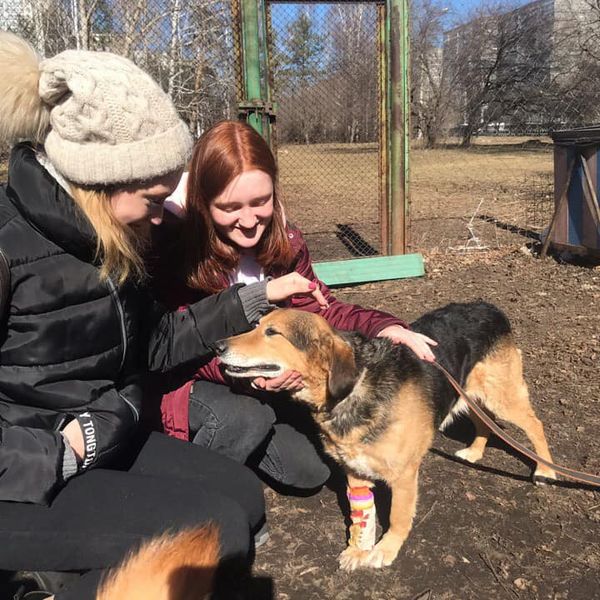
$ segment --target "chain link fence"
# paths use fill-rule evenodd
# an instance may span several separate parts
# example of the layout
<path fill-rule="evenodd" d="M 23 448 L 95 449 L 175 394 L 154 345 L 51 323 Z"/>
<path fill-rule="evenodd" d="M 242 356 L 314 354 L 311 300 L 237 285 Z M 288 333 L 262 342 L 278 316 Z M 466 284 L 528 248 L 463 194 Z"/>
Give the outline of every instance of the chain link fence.
<path fill-rule="evenodd" d="M 409 251 L 443 250 L 463 252 L 537 240 L 550 221 L 554 206 L 553 150 L 548 131 L 594 123 L 600 119 L 596 100 L 600 91 L 600 10 L 592 0 L 474 1 L 413 0 L 410 8 L 411 66 L 411 117 Z M 291 218 L 303 226 L 316 259 L 327 259 L 374 255 L 380 252 L 380 202 L 381 194 L 379 104 L 381 100 L 379 39 L 383 7 L 364 2 L 270 2 L 272 34 L 271 61 L 278 112 L 279 159 L 284 192 Z"/>
<path fill-rule="evenodd" d="M 553 150 L 548 131 L 600 122 L 600 9 L 596 0 L 541 0 L 516 4 L 509 0 L 454 1 L 414 0 L 411 5 L 411 132 L 409 252 L 435 249 L 463 251 L 515 243 L 536 238 L 550 220 L 553 208 Z M 382 102 L 380 33 L 385 19 L 384 2 L 298 2 L 268 0 L 267 4 L 272 94 L 278 105 L 277 138 L 282 192 L 290 219 L 305 231 L 314 257 L 323 260 L 375 255 L 380 252 L 380 200 L 383 196 L 380 107 Z M 244 97 L 238 54 L 241 46 L 236 18 L 240 3 L 229 0 L 6 0 L 0 3 L 0 29 L 11 30 L 27 38 L 45 56 L 70 48 L 110 50 L 128 57 L 156 77 L 197 136 L 218 119 L 238 117 L 237 103 Z M 5 177 L 4 163 L 0 158 L 0 178 Z"/>
<path fill-rule="evenodd" d="M 537 0 L 533 2 L 488 1 L 447 3 L 436 0 L 414 0 L 411 17 L 412 81 L 412 245 L 416 249 L 432 248 L 466 250 L 512 243 L 535 237 L 549 224 L 554 206 L 553 185 L 553 149 L 548 131 L 597 123 L 600 118 L 600 6 L 593 0 Z"/>
<path fill-rule="evenodd" d="M 348 2 L 328 4 L 276 2 L 269 2 L 271 31 L 270 59 L 274 96 L 278 104 L 277 123 L 278 157 L 282 190 L 289 218 L 303 229 L 314 258 L 322 260 L 374 255 L 380 252 L 379 198 L 380 194 L 380 133 L 379 108 L 381 97 L 379 78 L 380 52 L 378 44 L 381 19 L 375 3 Z"/>
<path fill-rule="evenodd" d="M 51 56 L 70 48 L 110 51 L 127 57 L 150 73 L 170 96 L 196 136 L 217 120 L 227 118 L 237 118 L 236 85 L 236 59 L 234 40 L 236 33 L 229 0 L 6 0 L 0 3 L 0 29 L 13 31 L 31 42 L 42 56 Z"/>

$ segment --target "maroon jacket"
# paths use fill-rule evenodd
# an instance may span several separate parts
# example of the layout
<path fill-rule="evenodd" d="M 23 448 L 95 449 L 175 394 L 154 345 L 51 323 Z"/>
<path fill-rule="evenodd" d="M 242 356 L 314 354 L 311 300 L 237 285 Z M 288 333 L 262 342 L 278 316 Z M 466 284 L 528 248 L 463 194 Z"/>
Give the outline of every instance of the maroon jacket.
<path fill-rule="evenodd" d="M 374 337 L 385 328 L 391 325 L 408 326 L 405 322 L 385 312 L 365 308 L 337 300 L 326 285 L 318 279 L 313 270 L 308 248 L 300 230 L 288 224 L 287 231 L 295 257 L 289 270 L 274 271 L 266 274 L 275 277 L 281 276 L 293 271 L 316 283 L 329 304 L 328 308 L 323 311 L 313 296 L 305 296 L 293 297 L 285 303 L 285 307 L 321 314 L 331 326 L 337 329 L 351 331 L 356 330 L 370 337 Z M 193 380 L 187 382 L 179 388 L 164 395 L 161 402 L 162 423 L 165 432 L 172 436 L 185 440 L 189 439 L 188 418 L 188 402 L 190 390 L 194 380 L 201 379 L 225 384 L 226 381 L 218 365 L 218 359 L 214 358 L 196 372 Z M 205 294 L 172 281 L 165 287 L 163 278 L 159 289 L 155 290 L 156 295 L 172 309 L 184 309 L 189 304 L 202 298 Z"/>

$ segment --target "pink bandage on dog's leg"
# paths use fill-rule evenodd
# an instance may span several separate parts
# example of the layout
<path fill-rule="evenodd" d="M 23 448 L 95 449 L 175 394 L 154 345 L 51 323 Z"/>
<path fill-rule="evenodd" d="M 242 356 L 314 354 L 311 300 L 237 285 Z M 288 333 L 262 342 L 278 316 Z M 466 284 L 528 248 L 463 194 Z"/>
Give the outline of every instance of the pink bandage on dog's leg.
<path fill-rule="evenodd" d="M 374 502 L 374 496 L 371 488 L 365 486 L 361 487 L 347 487 L 347 495 L 350 505 L 350 511 L 351 520 L 349 545 L 356 547 L 362 550 L 371 550 L 375 544 L 376 538 L 376 510 Z"/>

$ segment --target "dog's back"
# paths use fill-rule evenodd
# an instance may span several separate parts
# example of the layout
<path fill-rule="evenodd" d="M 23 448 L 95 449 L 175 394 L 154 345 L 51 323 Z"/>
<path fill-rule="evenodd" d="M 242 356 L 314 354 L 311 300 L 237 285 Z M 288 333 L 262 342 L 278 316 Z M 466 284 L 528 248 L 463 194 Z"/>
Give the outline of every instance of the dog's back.
<path fill-rule="evenodd" d="M 411 324 L 411 329 L 436 340 L 439 344 L 434 349 L 437 361 L 446 368 L 463 384 L 475 365 L 482 360 L 500 344 L 511 339 L 511 327 L 507 318 L 496 306 L 482 301 L 468 303 L 454 303 L 427 313 Z M 437 426 L 443 421 L 457 401 L 457 394 L 448 381 L 437 368 L 420 359 L 406 346 L 392 344 L 385 338 L 369 339 L 359 333 L 342 333 L 343 337 L 352 345 L 359 370 L 365 368 L 373 383 L 369 396 L 363 399 L 362 412 L 375 412 L 375 405 L 380 407 L 393 401 L 391 390 L 398 389 L 407 381 L 418 379 L 424 387 Z"/>
<path fill-rule="evenodd" d="M 473 367 L 482 360 L 500 344 L 511 340 L 512 332 L 510 323 L 502 311 L 492 304 L 481 301 L 467 303 L 453 303 L 427 313 L 411 324 L 411 329 L 434 339 L 439 343 L 434 349 L 437 361 L 455 376 L 460 383 L 464 384 Z M 432 397 L 435 402 L 436 415 L 438 423 L 445 418 L 457 399 L 457 394 L 450 384 L 434 366 L 424 365 L 433 387 Z"/>
<path fill-rule="evenodd" d="M 118 567 L 110 572 L 101 586 L 96 600 L 200 600 L 211 591 L 213 578 L 219 559 L 219 544 L 217 527 L 208 525 L 172 534 L 167 534 L 151 540 L 143 545 L 140 550 L 129 557 Z"/>
<path fill-rule="evenodd" d="M 492 304 L 482 301 L 467 303 L 453 303 L 427 313 L 411 324 L 411 329 L 424 334 L 438 341 L 440 347 L 435 349 L 436 355 L 442 362 L 448 361 L 448 367 L 457 365 L 449 365 L 453 357 L 464 355 L 467 349 L 475 361 L 481 359 L 499 339 L 511 334 L 511 327 L 507 318 L 501 310 Z"/>

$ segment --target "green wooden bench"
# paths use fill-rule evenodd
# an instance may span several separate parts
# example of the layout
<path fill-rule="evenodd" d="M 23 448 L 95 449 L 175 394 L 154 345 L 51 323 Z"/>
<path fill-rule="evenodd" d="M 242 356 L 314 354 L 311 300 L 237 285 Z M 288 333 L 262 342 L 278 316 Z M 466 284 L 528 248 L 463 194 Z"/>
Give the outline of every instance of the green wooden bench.
<path fill-rule="evenodd" d="M 403 255 L 372 257 L 339 261 L 314 263 L 313 267 L 316 274 L 323 282 L 332 287 L 370 282 L 423 276 L 425 274 L 423 258 L 421 254 L 407 254 Z"/>

